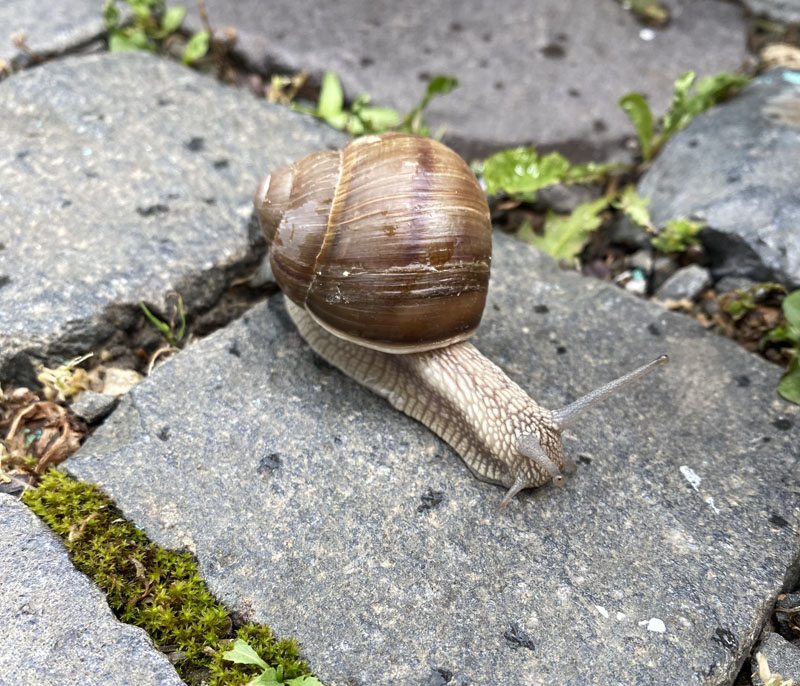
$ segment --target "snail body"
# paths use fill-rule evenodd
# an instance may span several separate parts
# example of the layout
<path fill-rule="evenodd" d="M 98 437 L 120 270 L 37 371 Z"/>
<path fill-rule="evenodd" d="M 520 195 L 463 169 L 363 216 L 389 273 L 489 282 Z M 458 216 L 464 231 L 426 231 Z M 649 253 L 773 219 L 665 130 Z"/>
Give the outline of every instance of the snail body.
<path fill-rule="evenodd" d="M 486 298 L 491 257 L 491 222 L 484 192 L 466 163 L 445 145 L 419 136 L 393 133 L 356 139 L 339 151 L 319 151 L 263 179 L 253 200 L 270 247 L 270 261 L 275 278 L 287 297 L 287 309 L 302 336 L 320 356 L 438 434 L 454 448 L 476 478 L 508 488 L 500 506 L 505 506 L 520 490 L 563 481 L 561 470 L 570 464 L 565 458 L 560 434 L 578 415 L 602 398 L 667 360 L 665 355 L 558 411 L 541 408 L 507 375 L 466 340 L 478 327 Z"/>

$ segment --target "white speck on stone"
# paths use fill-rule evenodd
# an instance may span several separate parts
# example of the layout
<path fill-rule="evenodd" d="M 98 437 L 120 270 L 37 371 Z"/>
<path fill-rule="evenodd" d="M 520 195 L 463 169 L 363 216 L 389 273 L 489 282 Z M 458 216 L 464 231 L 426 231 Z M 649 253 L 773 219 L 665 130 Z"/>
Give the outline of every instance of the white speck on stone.
<path fill-rule="evenodd" d="M 647 42 L 654 40 L 656 34 L 652 29 L 646 28 L 640 29 L 639 35 L 640 39 Z"/>
<path fill-rule="evenodd" d="M 342 272 L 342 276 L 346 277 L 350 275 L 350 272 L 346 270 Z"/>
<path fill-rule="evenodd" d="M 665 633 L 666 629 L 664 622 L 660 619 L 656 618 L 652 618 L 648 620 L 643 620 L 638 623 L 639 626 L 646 627 L 648 631 L 660 633 Z"/>
<path fill-rule="evenodd" d="M 616 615 L 616 619 L 619 621 L 623 621 L 626 617 L 626 615 L 622 612 L 617 612 Z"/>
<path fill-rule="evenodd" d="M 689 467 L 683 464 L 680 468 L 680 472 L 693 488 L 695 491 L 699 491 L 699 486 L 701 482 L 701 478 Z"/>
<path fill-rule="evenodd" d="M 605 618 L 609 618 L 609 614 L 607 610 L 603 607 L 599 605 L 595 605 L 595 607 L 600 614 Z"/>
<path fill-rule="evenodd" d="M 714 500 L 712 496 L 708 496 L 703 500 L 711 507 L 715 514 L 720 514 L 720 510 L 715 506 Z"/>

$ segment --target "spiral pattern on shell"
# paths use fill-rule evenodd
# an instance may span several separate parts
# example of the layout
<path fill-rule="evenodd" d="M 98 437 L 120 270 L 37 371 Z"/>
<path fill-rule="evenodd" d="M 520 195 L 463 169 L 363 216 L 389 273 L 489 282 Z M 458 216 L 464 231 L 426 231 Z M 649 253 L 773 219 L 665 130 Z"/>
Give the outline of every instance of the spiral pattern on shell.
<path fill-rule="evenodd" d="M 491 256 L 491 223 L 485 196 L 469 166 L 454 152 L 439 142 L 410 134 L 390 133 L 353 140 L 340 151 L 318 151 L 264 178 L 254 200 L 263 230 L 270 244 L 270 261 L 276 279 L 288 298 L 305 309 L 321 326 L 338 336 L 378 350 L 397 353 L 417 352 L 445 346 L 471 336 L 480 322 L 488 286 Z"/>

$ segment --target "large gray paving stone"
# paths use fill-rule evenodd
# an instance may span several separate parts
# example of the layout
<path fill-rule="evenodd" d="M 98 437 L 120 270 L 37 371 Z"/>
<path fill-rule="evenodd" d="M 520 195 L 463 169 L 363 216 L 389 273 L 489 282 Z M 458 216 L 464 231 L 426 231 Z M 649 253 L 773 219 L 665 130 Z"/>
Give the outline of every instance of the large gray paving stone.
<path fill-rule="evenodd" d="M 449 671 L 452 684 L 730 684 L 755 640 L 798 550 L 800 409 L 783 402 L 774 390 L 781 371 L 684 317 L 636 299 L 605 283 L 558 271 L 550 259 L 505 236 L 497 236 L 488 307 L 475 343 L 546 406 L 557 407 L 661 352 L 669 352 L 672 363 L 596 410 L 567 435 L 566 450 L 582 464 L 561 490 L 549 486 L 523 495 L 501 512 L 502 489 L 476 481 L 453 452 L 433 434 L 316 358 L 299 338 L 278 295 L 164 364 L 130 393 L 111 417 L 64 466 L 76 477 L 100 484 L 132 519 L 160 544 L 191 549 L 215 594 L 244 617 L 269 624 L 280 634 L 297 636 L 314 669 L 328 686 L 440 683 Z"/>
<path fill-rule="evenodd" d="M 639 183 L 639 193 L 651 197 L 650 210 L 654 223 L 662 225 L 671 218 L 695 216 L 708 226 L 701 236 L 710 253 L 715 277 L 742 276 L 758 280 L 780 279 L 800 285 L 800 143 L 800 71 L 772 70 L 758 77 L 735 98 L 698 116 L 668 143 Z"/>
<path fill-rule="evenodd" d="M 97 0 L 60 0 L 56 2 L 31 2 L 27 0 L 4 0 L 0 5 L 0 59 L 10 63 L 28 64 L 31 60 L 13 44 L 11 34 L 23 34 L 27 37 L 26 46 L 39 55 L 56 55 L 86 44 L 101 36 L 105 29 L 102 14 L 102 3 Z"/>
<path fill-rule="evenodd" d="M 0 493 L 0 655 L 0 684 L 18 686 L 39 686 L 45 684 L 55 686 L 181 686 L 183 682 L 165 656 L 154 647 L 144 630 L 120 622 L 114 617 L 102 593 L 82 574 L 74 568 L 62 543 L 26 506 L 9 496 Z"/>
<path fill-rule="evenodd" d="M 0 380 L 22 377 L 39 360 L 58 361 L 89 351 L 129 325 L 140 299 L 160 305 L 169 291 L 180 291 L 190 313 L 213 304 L 233 277 L 256 261 L 259 232 L 250 224 L 252 191 L 268 165 L 285 164 L 313 150 L 342 143 L 342 135 L 317 122 L 228 88 L 177 64 L 143 53 L 121 53 L 65 59 L 16 74 L 0 84 L 0 300 Z"/>
<path fill-rule="evenodd" d="M 238 34 L 238 48 L 257 69 L 298 71 L 304 67 L 319 77 L 327 68 L 339 73 L 350 99 L 366 91 L 374 102 L 407 110 L 417 102 L 430 76 L 441 73 L 456 75 L 462 85 L 455 92 L 430 104 L 428 119 L 434 127 L 447 125 L 446 140 L 465 155 L 481 154 L 491 149 L 529 143 L 557 148 L 582 157 L 626 157 L 621 141 L 635 134 L 616 101 L 630 90 L 645 92 L 659 115 L 669 105 L 674 79 L 689 69 L 705 74 L 739 68 L 744 58 L 746 33 L 740 6 L 715 0 L 666 0 L 674 18 L 666 29 L 645 30 L 617 1 L 589 2 L 582 0 L 516 0 L 500 5 L 449 0 L 433 3 L 417 0 L 401 3 L 360 0 L 320 3 L 313 0 L 242 1 L 206 0 L 206 6 L 214 26 L 234 26 Z M 190 5 L 190 27 L 200 25 Z"/>

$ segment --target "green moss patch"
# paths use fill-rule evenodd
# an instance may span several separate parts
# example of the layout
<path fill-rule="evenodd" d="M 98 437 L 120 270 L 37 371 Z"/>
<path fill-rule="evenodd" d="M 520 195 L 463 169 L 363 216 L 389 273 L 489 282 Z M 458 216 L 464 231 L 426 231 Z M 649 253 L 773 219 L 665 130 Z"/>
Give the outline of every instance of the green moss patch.
<path fill-rule="evenodd" d="M 300 659 L 297 644 L 293 639 L 276 639 L 268 627 L 249 624 L 239 627 L 234 626 L 228 611 L 213 598 L 201 579 L 194 559 L 188 553 L 165 550 L 148 540 L 144 533 L 122 517 L 109 498 L 93 485 L 75 481 L 62 472 L 51 468 L 43 477 L 38 487 L 25 493 L 23 500 L 64 542 L 76 567 L 88 576 L 106 593 L 109 605 L 120 620 L 141 627 L 151 636 L 155 644 L 172 659 L 181 677 L 190 684 L 207 683 L 216 686 L 245 684 L 262 671 L 258 667 L 225 662 L 223 656 L 237 637 L 245 640 L 267 664 L 275 668 L 282 666 L 285 680 L 308 674 L 308 665 Z"/>

